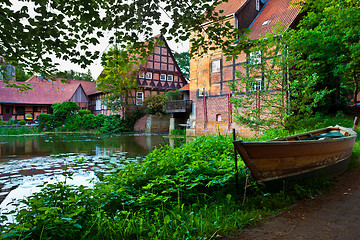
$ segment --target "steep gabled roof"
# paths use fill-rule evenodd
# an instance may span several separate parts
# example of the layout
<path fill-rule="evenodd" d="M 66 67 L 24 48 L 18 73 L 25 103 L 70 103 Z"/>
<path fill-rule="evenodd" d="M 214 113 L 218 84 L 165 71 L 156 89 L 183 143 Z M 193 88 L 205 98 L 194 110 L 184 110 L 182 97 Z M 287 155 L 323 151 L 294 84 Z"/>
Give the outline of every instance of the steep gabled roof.
<path fill-rule="evenodd" d="M 60 81 L 55 81 L 54 83 L 45 81 L 46 82 L 36 82 L 36 78 L 26 83 L 29 83 L 32 90 L 30 90 L 23 92 L 18 91 L 16 88 L 9 87 L 8 88 L 4 82 L 0 81 L 0 92 L 1 90 L 0 99 L 0 103 L 7 103 L 30 104 L 51 104 L 59 102 L 69 101 L 76 92 L 78 88 L 85 89 L 82 88 L 80 83 L 76 82 L 68 83 L 63 83 Z"/>
<path fill-rule="evenodd" d="M 249 39 L 256 39 L 261 36 L 265 36 L 266 32 L 271 32 L 273 27 L 278 23 L 287 27 L 285 30 L 294 22 L 296 18 L 299 14 L 301 7 L 298 5 L 294 5 L 292 4 L 298 2 L 298 0 L 268 0 L 268 1 L 250 27 L 251 32 L 249 35 Z"/>

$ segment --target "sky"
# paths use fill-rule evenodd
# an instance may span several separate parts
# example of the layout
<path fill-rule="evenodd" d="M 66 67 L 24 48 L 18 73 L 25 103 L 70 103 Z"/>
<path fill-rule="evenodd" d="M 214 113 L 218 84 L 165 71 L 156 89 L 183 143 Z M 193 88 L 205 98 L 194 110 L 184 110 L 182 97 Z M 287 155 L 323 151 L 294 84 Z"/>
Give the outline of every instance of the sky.
<path fill-rule="evenodd" d="M 101 60 L 100 58 L 92 64 L 85 69 L 82 68 L 78 65 L 72 63 L 68 61 L 64 61 L 59 59 L 53 58 L 55 62 L 57 62 L 61 65 L 57 68 L 61 71 L 69 70 L 73 70 L 77 72 L 81 72 L 86 73 L 89 69 L 91 72 L 94 79 L 96 80 L 97 78 L 101 73 L 103 69 L 101 65 Z M 189 41 L 178 43 L 174 41 L 170 41 L 166 40 L 170 48 L 173 52 L 181 52 L 188 51 L 189 49 Z M 109 47 L 110 47 L 107 38 L 105 38 L 101 40 L 99 45 L 92 49 L 90 50 L 98 51 L 101 53 L 106 52 Z M 156 29 L 154 27 L 154 36 L 158 34 L 159 33 L 155 33 Z M 166 39 L 166 34 L 165 37 Z"/>

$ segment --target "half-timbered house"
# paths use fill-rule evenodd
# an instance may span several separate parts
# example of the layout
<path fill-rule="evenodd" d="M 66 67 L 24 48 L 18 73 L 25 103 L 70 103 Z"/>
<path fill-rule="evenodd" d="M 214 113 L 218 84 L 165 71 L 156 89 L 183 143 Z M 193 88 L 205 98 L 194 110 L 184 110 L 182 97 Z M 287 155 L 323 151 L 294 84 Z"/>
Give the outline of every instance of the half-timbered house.
<path fill-rule="evenodd" d="M 236 73 L 238 71 L 245 72 L 242 63 L 247 62 L 247 55 L 243 53 L 232 60 L 228 61 L 221 50 L 219 49 L 202 54 L 196 55 L 190 59 L 190 99 L 194 102 L 193 111 L 190 117 L 190 129 L 188 129 L 188 134 L 212 134 L 220 132 L 224 133 L 228 133 L 234 128 L 243 135 L 253 135 L 249 128 L 239 125 L 234 122 L 233 115 L 234 109 L 231 103 L 231 98 L 234 93 L 229 89 L 228 84 L 238 79 Z M 292 4 L 296 0 L 230 0 L 217 6 L 215 10 L 221 16 L 227 17 L 224 21 L 228 21 L 234 26 L 240 29 L 247 28 L 252 31 L 248 35 L 249 39 L 256 39 L 272 31 L 272 27 L 279 23 L 285 25 L 286 29 L 294 27 L 299 17 L 300 7 Z M 259 87 L 263 85 L 264 79 L 260 77 Z M 191 36 L 196 38 L 196 33 Z"/>
<path fill-rule="evenodd" d="M 165 44 L 156 44 L 152 53 L 146 59 L 145 63 L 140 64 L 138 73 L 136 77 L 137 88 L 132 91 L 129 97 L 130 104 L 133 106 L 130 110 L 135 108 L 137 106 L 141 106 L 147 97 L 154 94 L 162 94 L 168 91 L 182 88 L 187 82 L 177 64 L 172 52 L 163 35 L 159 35 L 154 38 L 158 38 Z M 101 99 L 105 94 L 99 91 L 96 91 L 89 95 L 91 101 L 90 109 L 94 115 L 101 114 L 110 115 L 112 112 Z"/>

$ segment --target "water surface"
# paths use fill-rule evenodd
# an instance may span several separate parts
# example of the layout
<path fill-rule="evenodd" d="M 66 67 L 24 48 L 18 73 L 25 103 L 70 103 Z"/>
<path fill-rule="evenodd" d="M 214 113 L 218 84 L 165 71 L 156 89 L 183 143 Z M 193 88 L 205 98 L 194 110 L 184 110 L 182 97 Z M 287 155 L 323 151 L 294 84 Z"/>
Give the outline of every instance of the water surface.
<path fill-rule="evenodd" d="M 80 153 L 88 155 L 110 155 L 117 152 L 126 152 L 129 157 L 143 156 L 156 146 L 163 145 L 165 140 L 166 144 L 168 141 L 160 135 L 144 135 L 146 134 L 118 135 L 87 134 L 71 133 L 57 133 L 53 134 L 36 135 L 18 136 L 0 136 L 0 161 L 4 162 L 14 158 L 21 159 L 42 156 L 47 156 L 52 154 L 69 153 Z"/>

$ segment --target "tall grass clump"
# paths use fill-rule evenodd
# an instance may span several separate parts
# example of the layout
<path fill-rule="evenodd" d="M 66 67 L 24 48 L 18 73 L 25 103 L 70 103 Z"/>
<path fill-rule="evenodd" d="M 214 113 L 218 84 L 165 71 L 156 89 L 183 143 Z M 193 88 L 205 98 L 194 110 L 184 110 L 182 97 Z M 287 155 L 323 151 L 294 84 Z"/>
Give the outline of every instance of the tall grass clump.
<path fill-rule="evenodd" d="M 33 134 L 37 134 L 40 132 L 38 128 L 36 127 L 0 127 L 0 135 L 18 135 Z"/>

